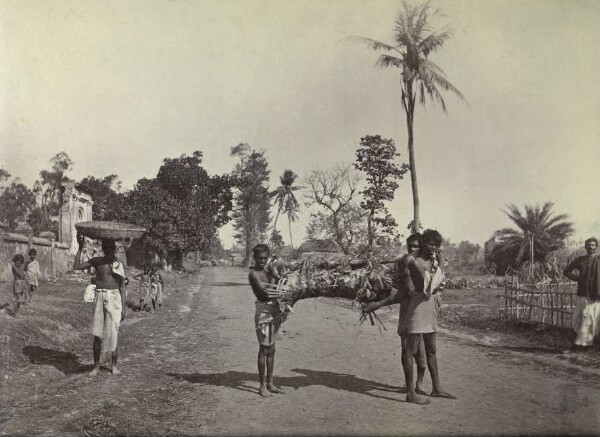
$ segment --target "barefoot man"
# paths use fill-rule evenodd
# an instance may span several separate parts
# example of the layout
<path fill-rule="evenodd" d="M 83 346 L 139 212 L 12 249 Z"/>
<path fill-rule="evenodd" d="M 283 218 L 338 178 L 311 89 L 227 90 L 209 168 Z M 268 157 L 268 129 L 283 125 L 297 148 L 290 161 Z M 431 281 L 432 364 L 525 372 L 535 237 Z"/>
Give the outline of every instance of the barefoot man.
<path fill-rule="evenodd" d="M 119 374 L 120 372 L 117 367 L 117 350 L 118 330 L 121 322 L 124 318 L 125 274 L 123 265 L 115 256 L 116 249 L 115 242 L 111 240 L 102 240 L 103 257 L 94 257 L 82 263 L 81 256 L 85 240 L 84 236 L 77 234 L 77 240 L 79 247 L 74 263 L 74 270 L 84 270 L 93 267 L 95 271 L 96 296 L 94 303 L 94 312 L 92 330 L 94 337 L 93 347 L 94 363 L 94 369 L 90 375 L 96 375 L 100 368 L 100 359 L 103 352 L 111 352 L 111 369 L 113 374 Z"/>
<path fill-rule="evenodd" d="M 411 293 L 414 294 L 414 288 L 407 265 L 419 250 L 421 234 L 416 233 L 411 235 L 406 239 L 406 244 L 408 252 L 396 263 L 393 280 L 394 286 L 397 291 L 393 289 L 388 297 L 380 301 L 372 302 L 364 307 L 363 312 L 371 312 L 376 310 L 383 306 L 399 303 L 400 307 L 398 331 L 401 341 L 401 356 L 404 357 L 407 353 L 407 347 L 408 335 L 406 329 L 406 323 L 407 311 Z M 425 371 L 427 367 L 424 343 L 419 335 L 420 339 L 415 361 L 417 368 L 417 377 L 415 391 L 418 394 L 426 394 L 422 389 Z M 399 391 L 402 393 L 407 393 L 406 387 L 400 387 Z M 403 367 L 405 362 L 404 358 L 401 359 Z M 409 360 L 410 364 L 412 370 L 412 361 Z"/>
<path fill-rule="evenodd" d="M 425 348 L 428 368 L 431 376 L 433 389 L 430 396 L 454 399 L 456 397 L 442 390 L 440 381 L 436 353 L 436 341 L 437 319 L 435 303 L 435 295 L 442 287 L 444 276 L 438 257 L 439 251 L 442 241 L 442 237 L 440 233 L 434 230 L 429 229 L 423 232 L 421 239 L 421 248 L 409 261 L 407 265 L 414 288 L 413 295 L 410 299 L 407 310 L 405 324 L 408 336 L 407 343 L 407 353 L 403 358 L 405 377 L 407 388 L 407 402 L 426 404 L 430 402 L 419 397 L 414 388 L 412 359 L 417 355 L 421 336 L 422 336 Z"/>
<path fill-rule="evenodd" d="M 257 361 L 260 381 L 259 394 L 264 397 L 271 396 L 271 393 L 284 393 L 281 389 L 273 384 L 273 379 L 275 348 L 275 343 L 278 338 L 282 315 L 278 300 L 268 290 L 268 284 L 277 284 L 279 277 L 275 269 L 267 264 L 270 250 L 266 244 L 258 244 L 253 248 L 254 266 L 249 275 L 249 282 L 256 297 L 255 308 L 255 327 L 259 345 L 258 357 Z"/>
<path fill-rule="evenodd" d="M 597 253 L 598 240 L 592 237 L 585 240 L 585 249 L 587 254 L 579 257 L 572 261 L 564 270 L 564 276 L 578 283 L 576 305 L 572 319 L 573 337 L 571 348 L 563 353 L 573 352 L 579 350 L 589 348 L 593 345 L 594 339 L 600 332 L 600 257 Z"/>

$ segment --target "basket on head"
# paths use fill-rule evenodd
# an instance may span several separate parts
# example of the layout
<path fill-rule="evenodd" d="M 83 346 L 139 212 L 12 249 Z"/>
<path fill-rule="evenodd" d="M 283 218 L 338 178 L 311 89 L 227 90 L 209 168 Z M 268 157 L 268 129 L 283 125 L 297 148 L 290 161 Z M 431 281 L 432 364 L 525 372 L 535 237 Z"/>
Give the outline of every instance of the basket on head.
<path fill-rule="evenodd" d="M 89 238 L 96 239 L 115 240 L 119 241 L 125 239 L 132 239 L 141 238 L 146 231 L 146 229 L 136 225 L 125 223 L 102 221 L 89 221 L 77 223 L 74 225 L 79 233 Z"/>

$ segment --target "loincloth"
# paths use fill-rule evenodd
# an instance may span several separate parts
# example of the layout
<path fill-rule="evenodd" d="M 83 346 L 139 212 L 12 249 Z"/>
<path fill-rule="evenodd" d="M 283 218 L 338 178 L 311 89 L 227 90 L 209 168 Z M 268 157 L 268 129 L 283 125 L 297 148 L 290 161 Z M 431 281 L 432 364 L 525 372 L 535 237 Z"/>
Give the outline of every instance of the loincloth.
<path fill-rule="evenodd" d="M 575 342 L 575 345 L 584 346 L 592 346 L 594 338 L 600 331 L 600 301 L 590 301 L 587 297 L 577 296 L 576 304 L 574 310 L 572 318 L 572 328 L 576 331 L 577 335 Z"/>
<path fill-rule="evenodd" d="M 279 302 L 275 301 L 266 301 L 268 302 L 255 301 L 255 328 L 258 341 L 260 345 L 267 346 L 272 346 L 281 336 L 279 331 L 282 321 L 282 313 L 280 307 Z"/>
<path fill-rule="evenodd" d="M 29 285 L 27 281 L 22 279 L 15 279 L 13 283 L 13 300 L 19 303 L 24 303 L 27 294 L 29 290 Z"/>
<path fill-rule="evenodd" d="M 112 352 L 116 351 L 118 338 L 118 330 L 120 325 L 122 313 L 122 304 L 120 291 L 117 289 L 100 289 L 96 288 L 96 296 L 92 328 L 92 332 L 94 336 L 102 339 L 102 352 Z"/>

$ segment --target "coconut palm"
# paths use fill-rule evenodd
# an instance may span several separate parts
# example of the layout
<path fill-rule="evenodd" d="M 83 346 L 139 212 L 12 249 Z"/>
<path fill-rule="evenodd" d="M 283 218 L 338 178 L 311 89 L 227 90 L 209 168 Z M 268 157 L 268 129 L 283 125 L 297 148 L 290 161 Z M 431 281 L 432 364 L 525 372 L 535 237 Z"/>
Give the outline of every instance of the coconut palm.
<path fill-rule="evenodd" d="M 554 205 L 549 201 L 540 206 L 525 205 L 523 213 L 515 204 L 507 205 L 507 211 L 503 211 L 518 228 L 504 228 L 496 232 L 503 253 L 513 257 L 512 263 L 516 268 L 521 266 L 529 260 L 531 273 L 535 262 L 545 263 L 549 254 L 553 251 L 564 247 L 565 239 L 574 233 L 573 223 L 567 220 L 568 214 L 561 214 L 555 215 L 552 210 Z"/>
<path fill-rule="evenodd" d="M 290 237 L 290 241 L 293 249 L 293 243 L 291 229 L 291 223 L 296 221 L 298 217 L 299 203 L 294 194 L 294 192 L 302 188 L 303 187 L 293 185 L 298 175 L 291 170 L 286 169 L 280 179 L 281 185 L 269 193 L 269 196 L 274 199 L 274 204 L 277 205 L 277 211 L 273 227 L 273 231 L 275 232 L 279 216 L 282 212 L 287 214 Z"/>
<path fill-rule="evenodd" d="M 413 6 L 403 2 L 403 8 L 396 19 L 394 33 L 395 42 L 391 45 L 368 38 L 362 37 L 352 37 L 352 41 L 377 51 L 387 52 L 379 57 L 376 65 L 383 68 L 392 67 L 399 68 L 402 77 L 401 86 L 401 99 L 406 118 L 408 141 L 409 164 L 411 173 L 411 181 L 413 197 L 414 213 L 412 224 L 413 232 L 420 231 L 420 208 L 414 147 L 414 135 L 413 130 L 415 115 L 415 106 L 417 98 L 421 104 L 425 106 L 427 96 L 433 101 L 438 103 L 446 115 L 447 109 L 441 91 L 448 91 L 454 93 L 460 100 L 465 100 L 461 92 L 451 83 L 446 79 L 444 71 L 429 59 L 429 55 L 442 47 L 445 42 L 452 36 L 452 30 L 446 27 L 436 31 L 431 26 L 430 19 L 439 14 L 437 10 L 432 10 L 429 3 Z"/>

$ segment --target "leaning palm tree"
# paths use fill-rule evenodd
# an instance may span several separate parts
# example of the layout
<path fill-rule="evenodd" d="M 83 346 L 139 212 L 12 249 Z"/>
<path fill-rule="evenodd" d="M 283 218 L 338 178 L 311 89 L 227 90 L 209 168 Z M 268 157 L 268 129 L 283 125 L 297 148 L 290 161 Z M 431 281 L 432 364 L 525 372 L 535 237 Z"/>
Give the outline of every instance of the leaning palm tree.
<path fill-rule="evenodd" d="M 573 223 L 567 220 L 569 215 L 563 214 L 555 215 L 552 211 L 553 203 L 547 202 L 540 206 L 525 205 L 524 212 L 513 204 L 507 205 L 507 211 L 503 211 L 515 225 L 518 229 L 504 228 L 495 233 L 499 240 L 499 244 L 503 246 L 504 253 L 513 254 L 513 266 L 520 267 L 529 260 L 530 277 L 532 275 L 535 262 L 545 263 L 549 254 L 553 251 L 562 248 L 566 239 L 574 233 Z"/>
<path fill-rule="evenodd" d="M 414 213 L 412 224 L 413 232 L 418 232 L 421 226 L 420 221 L 420 208 L 414 147 L 414 135 L 413 130 L 415 115 L 415 106 L 417 98 L 421 104 L 425 106 L 427 96 L 433 101 L 439 103 L 445 115 L 448 111 L 441 91 L 449 91 L 453 93 L 461 100 L 465 100 L 461 92 L 451 83 L 446 79 L 444 71 L 428 58 L 431 53 L 441 48 L 446 41 L 452 36 L 452 30 L 446 27 L 436 31 L 431 28 L 430 19 L 439 14 L 437 10 L 432 10 L 428 2 L 414 7 L 403 1 L 403 8 L 396 20 L 394 34 L 394 44 L 388 44 L 364 37 L 356 37 L 350 38 L 353 42 L 364 45 L 374 50 L 386 52 L 379 57 L 376 65 L 383 68 L 392 67 L 399 68 L 402 77 L 401 86 L 401 99 L 406 118 L 408 141 L 409 164 L 411 173 Z"/>
<path fill-rule="evenodd" d="M 294 192 L 302 188 L 303 187 L 293 185 L 298 175 L 291 170 L 286 169 L 280 179 L 281 185 L 269 193 L 269 196 L 274 199 L 274 204 L 277 205 L 277 211 L 273 227 L 273 232 L 275 232 L 279 216 L 282 212 L 288 215 L 290 238 L 291 244 L 293 249 L 293 244 L 291 230 L 291 222 L 296 221 L 299 208 L 299 203 L 294 194 Z"/>

